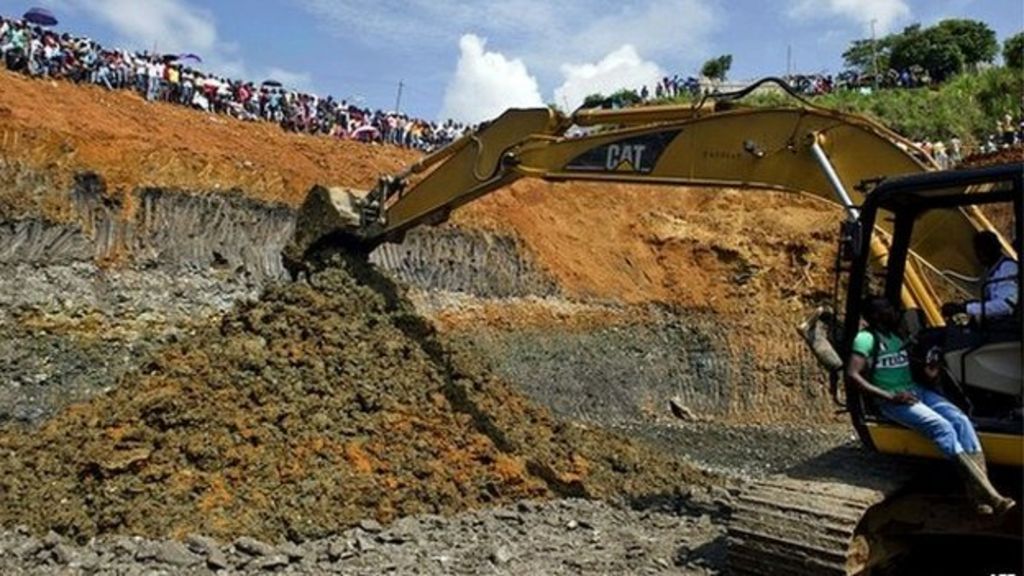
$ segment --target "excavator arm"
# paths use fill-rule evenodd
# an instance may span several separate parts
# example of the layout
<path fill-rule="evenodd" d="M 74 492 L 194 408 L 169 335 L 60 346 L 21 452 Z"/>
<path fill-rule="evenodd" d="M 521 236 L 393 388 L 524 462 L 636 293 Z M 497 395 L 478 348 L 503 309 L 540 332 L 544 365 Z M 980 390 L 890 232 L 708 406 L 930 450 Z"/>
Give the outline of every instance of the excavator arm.
<path fill-rule="evenodd" d="M 452 210 L 525 176 L 553 181 L 580 180 L 788 191 L 816 196 L 842 206 L 851 220 L 858 218 L 857 207 L 874 184 L 892 176 L 919 173 L 937 169 L 933 162 L 902 137 L 865 118 L 818 107 L 794 95 L 798 106 L 774 108 L 743 108 L 724 98 L 689 106 L 658 106 L 616 110 L 582 110 L 568 117 L 550 109 L 514 109 L 418 162 L 399 175 L 382 177 L 376 187 L 368 193 L 315 187 L 300 210 L 293 242 L 285 256 L 297 261 L 321 243 L 343 241 L 371 247 L 385 241 L 400 241 L 405 231 L 422 224 L 435 224 L 445 221 Z M 978 228 L 990 228 L 978 211 L 925 215 L 919 226 L 942 233 L 920 235 L 926 240 L 912 248 L 922 262 L 939 269 L 950 269 L 976 275 L 981 273 L 971 251 L 971 239 Z M 942 324 L 935 295 L 917 273 L 911 270 L 904 295 L 905 304 L 922 307 L 932 324 Z M 883 265 L 886 249 L 881 240 L 871 247 Z M 574 137 L 573 130 L 590 132 Z"/>

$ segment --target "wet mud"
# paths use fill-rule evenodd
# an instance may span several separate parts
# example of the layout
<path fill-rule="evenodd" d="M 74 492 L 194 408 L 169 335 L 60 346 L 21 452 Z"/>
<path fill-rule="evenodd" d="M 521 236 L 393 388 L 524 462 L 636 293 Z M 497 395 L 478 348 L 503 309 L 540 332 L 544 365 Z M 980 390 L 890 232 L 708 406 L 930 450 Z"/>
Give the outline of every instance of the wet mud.
<path fill-rule="evenodd" d="M 274 540 L 314 538 L 339 531 L 370 515 L 383 522 L 422 512 L 447 513 L 525 498 L 560 496 L 635 498 L 681 491 L 688 483 L 701 481 L 702 473 L 638 445 L 586 427 L 561 423 L 478 365 L 470 354 L 444 346 L 404 299 L 400 288 L 365 264 L 333 254 L 328 265 L 300 283 L 272 285 L 259 301 L 241 304 L 218 323 L 161 350 L 106 394 L 68 409 L 35 430 L 8 427 L 1 438 L 0 486 L 7 504 L 0 512 L 0 522 L 25 524 L 40 532 L 52 530 L 76 540 L 112 532 L 163 537 L 199 532 L 225 538 L 245 534 Z"/>

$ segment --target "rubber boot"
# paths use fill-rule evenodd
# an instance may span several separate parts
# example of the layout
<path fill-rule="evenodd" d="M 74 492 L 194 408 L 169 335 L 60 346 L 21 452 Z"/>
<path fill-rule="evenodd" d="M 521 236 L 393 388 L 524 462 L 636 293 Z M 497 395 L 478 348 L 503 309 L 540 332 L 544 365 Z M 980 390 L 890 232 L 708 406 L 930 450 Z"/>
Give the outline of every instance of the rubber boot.
<path fill-rule="evenodd" d="M 994 510 L 985 497 L 985 496 L 974 476 L 970 471 L 969 465 L 960 462 L 958 457 L 957 466 L 958 473 L 965 487 L 966 494 L 968 499 L 974 507 L 977 514 L 983 516 L 989 516 L 994 514 Z"/>
<path fill-rule="evenodd" d="M 803 322 L 797 328 L 798 334 L 803 338 L 822 367 L 830 371 L 842 370 L 843 362 L 827 337 L 827 327 L 821 318 L 832 313 L 828 307 L 819 307 Z"/>
<path fill-rule="evenodd" d="M 962 453 L 957 455 L 957 462 L 964 476 L 969 496 L 975 503 L 977 512 L 982 515 L 997 514 L 1003 514 L 1015 506 L 1016 502 L 999 494 L 988 479 L 983 454 L 979 453 Z"/>
<path fill-rule="evenodd" d="M 974 453 L 967 453 L 968 456 L 977 467 L 982 475 L 986 492 L 995 496 L 998 499 L 992 504 L 995 514 L 1003 514 L 1015 506 L 1016 502 L 1012 498 L 1006 497 L 998 493 L 998 492 L 991 483 L 988 476 L 987 465 L 984 453 L 979 451 Z"/>

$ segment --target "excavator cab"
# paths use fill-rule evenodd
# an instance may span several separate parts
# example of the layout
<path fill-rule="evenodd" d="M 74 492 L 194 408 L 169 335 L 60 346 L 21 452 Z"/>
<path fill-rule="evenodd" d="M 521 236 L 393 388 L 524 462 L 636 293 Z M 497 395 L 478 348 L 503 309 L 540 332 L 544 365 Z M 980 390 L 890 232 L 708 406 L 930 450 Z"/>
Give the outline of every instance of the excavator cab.
<path fill-rule="evenodd" d="M 1024 163 L 994 167 L 929 173 L 879 180 L 841 229 L 837 286 L 845 288 L 844 307 L 830 348 L 819 340 L 811 348 L 834 375 L 849 358 L 854 338 L 864 324 L 864 297 L 882 295 L 905 310 L 903 328 L 912 343 L 911 356 L 937 354 L 943 368 L 942 393 L 961 407 L 974 424 L 999 488 L 1019 499 L 1024 442 L 1021 311 L 1017 307 L 1007 314 L 970 320 L 943 317 L 942 303 L 983 299 L 989 275 L 974 253 L 972 236 L 993 226 L 984 215 L 992 215 L 999 229 L 1021 238 Z M 866 450 L 847 447 L 748 486 L 738 495 L 729 527 L 728 561 L 731 574 L 755 576 L 763 574 L 853 576 L 884 574 L 997 574 L 1019 565 L 1022 550 L 1020 509 L 1001 516 L 976 515 L 935 447 L 921 435 L 883 417 L 853 383 L 846 383 L 835 396 L 841 399 Z M 974 226 L 965 230 L 947 224 L 968 217 Z M 1018 252 L 1008 244 L 1002 246 L 1003 257 L 1017 259 Z M 1022 279 L 1018 268 L 1015 280 L 1016 302 L 1020 302 Z"/>
<path fill-rule="evenodd" d="M 867 294 L 883 295 L 906 308 L 904 328 L 912 345 L 911 357 L 919 362 L 942 360 L 941 392 L 960 406 L 973 420 L 991 464 L 1021 467 L 1024 435 L 1022 356 L 1021 272 L 1018 265 L 1015 278 L 992 278 L 978 260 L 971 242 L 947 238 L 942 221 L 961 217 L 964 209 L 972 206 L 994 216 L 1019 239 L 1022 233 L 1024 197 L 1024 165 L 1018 163 L 989 168 L 940 172 L 887 179 L 868 194 L 856 222 L 849 225 L 846 252 L 852 257 L 840 349 L 845 360 L 863 320 L 862 301 Z M 922 437 L 880 417 L 855 386 L 846 385 L 846 403 L 859 436 L 868 447 L 887 453 L 939 457 L 939 453 Z M 945 318 L 936 303 L 975 301 L 984 312 L 970 316 L 959 314 Z M 914 255 L 920 249 L 943 250 L 948 268 L 937 269 Z M 908 297 L 908 284 L 921 283 L 932 296 L 925 309 L 914 307 L 914 300 Z M 999 314 L 984 311 L 987 293 L 991 296 L 993 282 L 1001 282 Z M 873 257 L 869 246 L 873 237 L 881 236 L 889 248 L 885 262 Z M 1017 261 L 1019 246 L 1002 245 L 1003 259 Z M 965 272 L 983 270 L 980 276 Z M 1014 294 L 1003 294 L 1010 286 Z"/>

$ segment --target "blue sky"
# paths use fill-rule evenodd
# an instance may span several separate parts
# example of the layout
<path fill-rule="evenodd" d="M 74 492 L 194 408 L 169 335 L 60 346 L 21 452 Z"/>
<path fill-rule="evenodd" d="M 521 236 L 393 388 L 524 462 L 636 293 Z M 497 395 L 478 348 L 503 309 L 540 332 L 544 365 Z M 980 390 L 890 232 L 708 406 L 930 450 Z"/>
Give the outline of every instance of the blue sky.
<path fill-rule="evenodd" d="M 739 80 L 786 73 L 788 47 L 795 72 L 838 72 L 842 66 L 841 54 L 853 39 L 870 37 L 872 22 L 879 36 L 917 21 L 926 25 L 951 17 L 978 19 L 993 27 L 1000 41 L 1024 29 L 1024 4 L 1019 0 L 646 0 L 217 0 L 37 0 L 30 2 L 0 2 L 4 15 L 17 15 L 35 4 L 53 9 L 61 20 L 61 29 L 88 35 L 106 45 L 201 53 L 209 69 L 257 81 L 272 77 L 291 85 L 378 108 L 394 108 L 399 81 L 404 82 L 401 110 L 429 119 L 453 116 L 476 122 L 509 106 L 526 106 L 552 102 L 571 108 L 588 93 L 642 84 L 662 73 L 695 74 L 706 59 L 725 53 L 734 55 L 730 78 Z"/>

